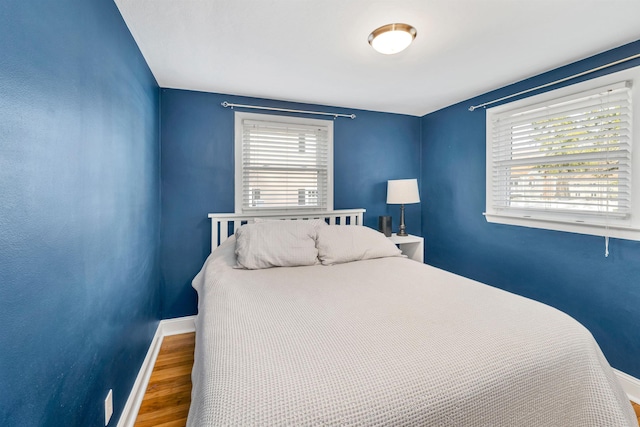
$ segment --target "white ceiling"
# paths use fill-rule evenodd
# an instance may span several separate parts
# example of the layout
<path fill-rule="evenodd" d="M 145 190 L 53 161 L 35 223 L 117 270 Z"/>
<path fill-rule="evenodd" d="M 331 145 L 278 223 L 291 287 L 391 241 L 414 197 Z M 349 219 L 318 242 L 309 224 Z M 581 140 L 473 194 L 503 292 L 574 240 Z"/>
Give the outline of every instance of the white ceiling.
<path fill-rule="evenodd" d="M 422 116 L 435 110 L 635 40 L 640 39 L 640 0 L 240 0 L 115 0 L 127 24 L 161 87 L 231 94 Z M 418 34 L 413 44 L 404 52 L 387 56 L 375 52 L 366 41 L 369 33 L 379 26 L 396 22 L 408 23 L 417 29 Z"/>

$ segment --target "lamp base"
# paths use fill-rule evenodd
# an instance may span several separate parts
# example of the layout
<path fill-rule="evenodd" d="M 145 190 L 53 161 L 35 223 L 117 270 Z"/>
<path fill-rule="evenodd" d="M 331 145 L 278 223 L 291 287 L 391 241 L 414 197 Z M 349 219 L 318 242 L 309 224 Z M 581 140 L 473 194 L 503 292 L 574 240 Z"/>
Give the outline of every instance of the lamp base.
<path fill-rule="evenodd" d="M 397 236 L 409 236 L 406 232 L 405 220 L 405 208 L 404 204 L 401 204 L 401 208 L 400 223 L 399 230 L 397 234 Z"/>

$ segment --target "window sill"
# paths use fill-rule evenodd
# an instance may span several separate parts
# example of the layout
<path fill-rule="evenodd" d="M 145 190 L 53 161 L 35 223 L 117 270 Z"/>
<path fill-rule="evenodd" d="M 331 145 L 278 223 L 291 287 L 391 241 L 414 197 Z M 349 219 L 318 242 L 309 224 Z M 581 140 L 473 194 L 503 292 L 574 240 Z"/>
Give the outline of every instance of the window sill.
<path fill-rule="evenodd" d="M 640 229 L 613 224 L 606 226 L 563 221 L 559 220 L 552 220 L 545 218 L 525 217 L 512 215 L 489 213 L 483 213 L 487 222 L 509 225 L 522 226 L 526 227 L 559 231 L 598 236 L 606 236 L 629 240 L 640 241 Z"/>

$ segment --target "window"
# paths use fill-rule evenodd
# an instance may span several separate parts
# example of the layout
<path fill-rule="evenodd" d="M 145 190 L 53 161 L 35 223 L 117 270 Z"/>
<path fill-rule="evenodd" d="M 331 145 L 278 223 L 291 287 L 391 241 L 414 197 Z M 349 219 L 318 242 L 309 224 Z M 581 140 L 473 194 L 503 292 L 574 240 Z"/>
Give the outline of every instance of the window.
<path fill-rule="evenodd" d="M 634 113 L 632 106 L 634 97 L 640 100 L 634 79 L 640 79 L 640 68 L 634 68 L 507 104 L 487 110 L 487 195 L 486 217 L 488 221 L 516 225 L 640 240 L 640 207 L 638 189 L 640 171 L 639 156 L 634 154 L 633 128 L 638 128 L 638 113 Z"/>
<path fill-rule="evenodd" d="M 333 188 L 332 184 L 333 172 L 333 121 L 235 112 L 236 180 L 235 196 L 236 204 L 236 212 L 243 213 L 268 210 L 276 212 L 313 210 L 322 211 L 333 209 Z"/>

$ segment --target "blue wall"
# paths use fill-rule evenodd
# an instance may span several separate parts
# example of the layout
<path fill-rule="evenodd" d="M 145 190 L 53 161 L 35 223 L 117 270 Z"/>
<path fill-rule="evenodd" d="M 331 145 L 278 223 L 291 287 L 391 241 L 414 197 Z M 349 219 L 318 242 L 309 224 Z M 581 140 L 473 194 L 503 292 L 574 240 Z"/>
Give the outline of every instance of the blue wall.
<path fill-rule="evenodd" d="M 399 222 L 399 206 L 386 206 L 386 183 L 387 179 L 418 178 L 420 170 L 420 119 L 416 117 L 265 100 L 208 93 L 163 89 L 161 93 L 162 161 L 162 247 L 161 251 L 163 318 L 195 314 L 197 310 L 196 293 L 191 287 L 191 281 L 210 252 L 210 223 L 206 215 L 211 212 L 234 212 L 234 111 L 219 105 L 225 100 L 229 102 L 321 111 L 356 112 L 356 120 L 341 118 L 334 121 L 334 208 L 339 209 L 365 207 L 365 225 L 377 227 L 377 216 L 391 214 L 396 228 Z M 420 229 L 420 205 L 408 205 L 407 210 L 407 231 L 417 233 Z"/>
<path fill-rule="evenodd" d="M 0 17 L 0 322 L 0 426 L 103 426 L 103 401 L 108 389 L 113 387 L 115 412 L 110 425 L 116 424 L 160 317 L 168 318 L 196 313 L 196 295 L 189 284 L 210 251 L 208 212 L 233 212 L 233 111 L 220 107 L 222 101 L 304 109 L 349 112 L 353 110 L 176 90 L 159 90 L 112 0 L 62 0 L 52 3 L 29 0 L 4 0 Z M 366 207 L 366 224 L 375 227 L 377 215 L 392 214 L 397 229 L 399 208 L 385 205 L 385 184 L 388 179 L 420 177 L 423 204 L 408 206 L 408 230 L 421 230 L 426 238 L 426 262 L 553 305 L 571 314 L 591 329 L 613 366 L 640 378 L 640 310 L 640 242 L 612 240 L 610 258 L 603 258 L 603 238 L 485 223 L 482 214 L 485 202 L 484 111 L 468 112 L 467 107 L 640 52 L 640 41 L 419 118 L 356 110 L 357 120 L 335 120 L 335 209 Z"/>
<path fill-rule="evenodd" d="M 611 239 L 609 258 L 604 258 L 604 238 L 599 237 L 487 223 L 482 214 L 485 209 L 485 113 L 483 109 L 469 112 L 468 107 L 578 73 L 640 52 L 640 41 L 627 45 L 427 115 L 422 118 L 422 230 L 426 240 L 426 263 L 541 301 L 566 312 L 581 322 L 592 332 L 613 367 L 640 378 L 640 242 Z M 640 65 L 640 59 L 611 69 L 606 73 Z M 601 72 L 588 78 L 605 74 Z"/>
<path fill-rule="evenodd" d="M 115 426 L 157 325 L 159 314 L 159 89 L 112 0 L 61 0 L 52 2 L 29 0 L 3 0 L 0 15 L 0 426 L 104 426 L 104 402 L 108 389 L 113 387 L 115 413 L 110 425 Z"/>

